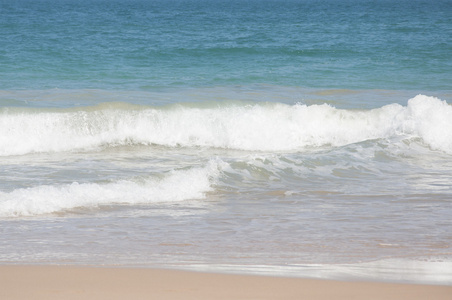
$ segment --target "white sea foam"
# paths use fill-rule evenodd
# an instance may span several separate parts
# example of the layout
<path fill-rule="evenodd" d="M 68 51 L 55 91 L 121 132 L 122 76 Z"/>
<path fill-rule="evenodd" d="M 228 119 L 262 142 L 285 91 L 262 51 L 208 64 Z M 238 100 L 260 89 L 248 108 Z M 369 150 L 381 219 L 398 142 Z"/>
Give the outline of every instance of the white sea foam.
<path fill-rule="evenodd" d="M 319 146 L 340 146 L 372 139 L 388 138 L 398 135 L 420 138 L 432 148 L 452 153 L 452 107 L 444 101 L 433 97 L 419 95 L 409 101 L 406 107 L 397 104 L 393 104 L 370 110 L 346 110 L 338 109 L 326 104 L 320 105 L 289 105 L 278 103 L 243 105 L 236 104 L 205 107 L 195 107 L 188 105 L 177 105 L 155 108 L 130 106 L 126 104 L 113 104 L 75 110 L 18 110 L 4 109 L 0 114 L 0 155 L 5 156 L 41 152 L 80 151 L 114 145 L 135 144 L 192 147 L 196 146 L 259 151 L 290 151 Z"/>
<path fill-rule="evenodd" d="M 420 137 L 429 145 L 434 149 L 442 150 L 449 153 L 452 153 L 452 106 L 445 101 L 442 101 L 436 98 L 419 95 L 409 101 L 405 119 L 412 126 L 411 130 Z"/>
<path fill-rule="evenodd" d="M 384 259 L 375 261 L 367 262 L 343 264 L 305 264 L 267 265 L 233 265 L 207 264 L 187 265 L 186 268 L 192 270 L 208 272 L 219 271 L 226 273 L 237 273 L 288 276 L 308 278 L 344 280 L 365 280 L 389 282 L 412 283 L 442 285 L 452 285 L 452 261 L 448 260 L 440 261 L 427 261 L 411 259 Z"/>
<path fill-rule="evenodd" d="M 191 199 L 204 199 L 206 192 L 212 191 L 212 186 L 219 174 L 219 169 L 224 162 L 212 160 L 203 168 L 194 168 L 186 170 L 176 170 L 169 173 L 162 179 L 152 178 L 141 180 L 123 180 L 104 184 L 98 183 L 86 183 L 80 184 L 76 182 L 66 185 L 52 186 L 48 185 L 17 189 L 10 192 L 0 192 L 0 217 L 28 216 L 59 212 L 77 208 L 93 208 L 103 205 L 128 204 L 148 204 L 165 202 L 180 201 Z"/>

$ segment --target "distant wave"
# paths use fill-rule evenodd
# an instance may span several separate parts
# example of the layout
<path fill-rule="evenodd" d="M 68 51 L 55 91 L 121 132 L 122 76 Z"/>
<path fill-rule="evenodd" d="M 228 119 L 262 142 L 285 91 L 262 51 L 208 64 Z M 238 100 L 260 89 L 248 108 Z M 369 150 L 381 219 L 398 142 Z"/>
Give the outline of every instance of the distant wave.
<path fill-rule="evenodd" d="M 445 101 L 432 97 L 419 95 L 408 101 L 407 106 L 392 104 L 370 110 L 348 110 L 338 109 L 326 104 L 320 105 L 288 105 L 280 103 L 232 104 L 216 103 L 200 106 L 185 104 L 180 104 L 163 107 L 149 107 L 118 103 L 102 104 L 98 106 L 73 109 L 6 108 L 0 109 L 0 156 L 21 155 L 38 152 L 84 151 L 105 147 L 124 145 L 160 145 L 170 147 L 210 147 L 258 151 L 298 151 L 307 147 L 340 146 L 372 139 L 382 139 L 400 135 L 420 138 L 432 149 L 452 153 L 452 107 Z"/>
<path fill-rule="evenodd" d="M 103 205 L 138 204 L 149 204 L 162 202 L 181 201 L 192 199 L 205 199 L 205 193 L 213 190 L 212 186 L 219 174 L 219 168 L 226 163 L 220 160 L 212 160 L 204 167 L 195 168 L 184 170 L 174 170 L 161 179 L 153 178 L 138 180 L 123 180 L 107 183 L 75 183 L 56 186 L 43 185 L 30 188 L 17 189 L 10 192 L 0 192 L 0 217 L 6 217 L 29 216 L 60 212 L 77 208 L 94 208 Z"/>

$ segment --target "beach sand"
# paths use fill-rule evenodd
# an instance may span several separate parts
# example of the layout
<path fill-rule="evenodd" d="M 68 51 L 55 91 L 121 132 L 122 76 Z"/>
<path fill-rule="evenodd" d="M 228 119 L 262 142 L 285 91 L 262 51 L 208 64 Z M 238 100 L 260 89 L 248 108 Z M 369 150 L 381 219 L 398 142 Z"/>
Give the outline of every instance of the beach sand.
<path fill-rule="evenodd" d="M 452 299 L 452 286 L 443 286 L 366 282 L 354 282 L 276 277 L 221 274 L 141 268 L 123 268 L 60 266 L 16 266 L 6 265 L 0 267 L 0 299 L 10 300 L 19 299 L 68 299 L 185 299 L 288 299 L 439 299 Z"/>

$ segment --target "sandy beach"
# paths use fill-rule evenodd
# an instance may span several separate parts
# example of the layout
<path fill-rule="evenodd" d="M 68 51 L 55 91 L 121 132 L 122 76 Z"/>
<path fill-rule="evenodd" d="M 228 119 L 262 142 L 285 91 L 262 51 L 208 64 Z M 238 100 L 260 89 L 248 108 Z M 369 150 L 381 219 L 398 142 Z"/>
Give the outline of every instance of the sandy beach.
<path fill-rule="evenodd" d="M 204 273 L 184 271 L 137 268 L 117 268 L 62 266 L 9 266 L 0 266 L 0 298 L 9 300 L 22 299 L 111 299 L 262 299 L 411 299 L 452 299 L 452 286 L 442 286 L 363 282 L 347 282 L 293 278 Z"/>

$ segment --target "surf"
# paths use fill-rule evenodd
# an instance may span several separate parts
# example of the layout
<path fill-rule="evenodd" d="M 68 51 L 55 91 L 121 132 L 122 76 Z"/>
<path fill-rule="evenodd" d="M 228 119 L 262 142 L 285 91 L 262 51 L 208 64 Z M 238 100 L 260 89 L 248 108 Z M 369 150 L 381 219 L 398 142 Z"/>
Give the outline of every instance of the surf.
<path fill-rule="evenodd" d="M 407 106 L 392 104 L 369 110 L 339 109 L 327 104 L 316 105 L 272 103 L 213 102 L 208 105 L 180 103 L 164 106 L 150 106 L 121 103 L 112 103 L 80 108 L 62 109 L 35 108 L 31 109 L 17 108 L 3 108 L 0 113 L 0 155 L 4 156 L 71 151 L 90 151 L 125 145 L 156 145 L 168 147 L 200 147 L 230 149 L 252 151 L 302 151 L 307 148 L 324 147 L 338 147 L 374 139 L 386 139 L 398 136 L 409 138 L 420 138 L 431 149 L 452 153 L 452 108 L 447 102 L 434 97 L 419 95 L 407 101 Z"/>
<path fill-rule="evenodd" d="M 76 209 L 97 209 L 103 206 L 134 205 L 149 205 L 161 203 L 171 203 L 189 200 L 200 200 L 206 198 L 206 193 L 213 191 L 215 182 L 220 174 L 221 167 L 227 164 L 219 159 L 211 159 L 204 167 L 198 167 L 175 169 L 159 176 L 154 174 L 146 177 L 130 178 L 106 182 L 98 182 L 82 183 L 74 182 L 70 184 L 50 185 L 39 185 L 28 188 L 19 188 L 9 192 L 0 191 L 0 217 L 24 217 L 66 212 Z"/>

